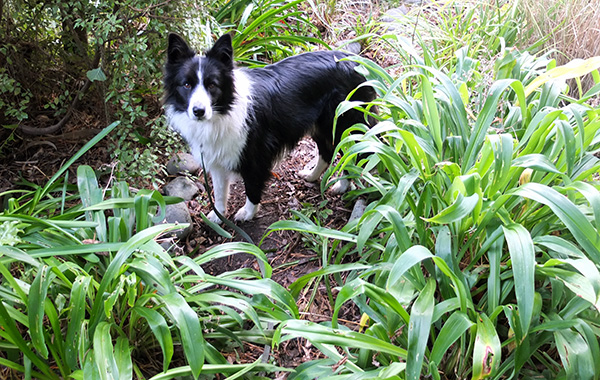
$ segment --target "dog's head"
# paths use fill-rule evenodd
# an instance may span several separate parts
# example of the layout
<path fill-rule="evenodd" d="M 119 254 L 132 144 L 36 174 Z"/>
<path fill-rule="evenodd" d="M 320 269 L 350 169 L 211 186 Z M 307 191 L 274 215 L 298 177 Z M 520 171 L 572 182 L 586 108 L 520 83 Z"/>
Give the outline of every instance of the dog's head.
<path fill-rule="evenodd" d="M 188 45 L 183 38 L 171 32 L 168 39 L 167 60 L 165 67 L 164 85 L 165 93 L 165 104 L 174 108 L 176 112 L 186 113 L 189 118 L 196 121 L 211 120 L 215 115 L 227 113 L 231 108 L 235 93 L 233 77 L 233 52 L 231 36 L 227 34 L 218 39 L 214 46 L 203 55 L 196 54 Z"/>

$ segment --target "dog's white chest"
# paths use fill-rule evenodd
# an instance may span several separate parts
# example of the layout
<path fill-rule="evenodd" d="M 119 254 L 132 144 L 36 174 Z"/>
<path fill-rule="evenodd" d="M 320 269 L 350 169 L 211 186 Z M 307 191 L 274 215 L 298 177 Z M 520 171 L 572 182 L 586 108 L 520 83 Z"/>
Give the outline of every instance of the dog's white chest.
<path fill-rule="evenodd" d="M 186 138 L 190 146 L 192 154 L 198 159 L 203 158 L 204 164 L 209 170 L 213 167 L 218 166 L 231 171 L 239 166 L 242 152 L 246 142 L 247 132 L 245 125 L 234 125 L 228 117 L 217 116 L 212 122 L 201 123 L 186 135 L 192 138 Z"/>

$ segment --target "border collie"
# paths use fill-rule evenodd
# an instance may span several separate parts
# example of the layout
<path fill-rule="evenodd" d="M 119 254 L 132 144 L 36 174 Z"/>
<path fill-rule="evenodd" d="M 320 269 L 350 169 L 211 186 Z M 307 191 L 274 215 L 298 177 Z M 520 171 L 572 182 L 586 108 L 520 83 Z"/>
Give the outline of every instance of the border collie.
<path fill-rule="evenodd" d="M 350 99 L 366 102 L 375 99 L 375 90 L 369 86 L 360 86 L 366 79 L 355 70 L 357 63 L 339 60 L 350 55 L 339 51 L 321 51 L 305 53 L 262 68 L 240 69 L 234 67 L 231 35 L 225 34 L 203 55 L 196 54 L 178 34 L 169 34 L 164 77 L 164 101 L 166 114 L 171 127 L 185 139 L 198 162 L 203 162 L 212 178 L 216 211 L 222 214 L 226 213 L 229 185 L 234 174 L 241 176 L 245 185 L 246 203 L 235 215 L 236 221 L 247 221 L 254 217 L 261 199 L 261 195 L 275 162 L 285 151 L 294 147 L 303 136 L 310 135 L 316 143 L 319 151 L 319 159 L 314 169 L 302 170 L 299 174 L 308 181 L 317 181 L 332 160 L 335 147 L 345 129 L 365 120 L 363 112 L 355 110 L 348 111 L 338 118 L 334 137 L 333 122 L 337 106 L 358 87 Z M 338 181 L 337 192 L 344 192 L 348 181 Z M 211 221 L 221 222 L 214 210 L 207 216 Z"/>

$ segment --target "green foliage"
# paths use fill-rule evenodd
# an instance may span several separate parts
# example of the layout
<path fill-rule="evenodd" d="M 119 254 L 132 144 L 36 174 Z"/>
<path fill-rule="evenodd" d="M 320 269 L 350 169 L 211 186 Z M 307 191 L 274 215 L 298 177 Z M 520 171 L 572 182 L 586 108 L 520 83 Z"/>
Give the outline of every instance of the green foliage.
<path fill-rule="evenodd" d="M 4 116 L 9 119 L 14 120 L 18 122 L 28 118 L 26 111 L 31 98 L 31 93 L 28 91 L 24 91 L 21 84 L 7 74 L 7 70 L 4 68 L 0 68 L 0 109 L 4 110 Z"/>
<path fill-rule="evenodd" d="M 70 378 L 127 378 L 153 376 L 164 379 L 186 375 L 198 378 L 200 374 L 221 373 L 235 375 L 282 370 L 272 365 L 258 362 L 248 365 L 230 365 L 221 352 L 243 347 L 244 343 L 263 344 L 270 340 L 269 324 L 299 316 L 294 300 L 286 290 L 269 279 L 272 271 L 263 252 L 255 246 L 239 243 L 218 246 L 194 259 L 184 256 L 173 258 L 155 241 L 159 235 L 186 226 L 163 224 L 165 206 L 181 199 L 161 196 L 157 191 L 141 190 L 132 195 L 127 183 L 119 180 L 109 188 L 100 187 L 94 171 L 87 165 L 78 166 L 76 188 L 59 180 L 73 162 L 117 126 L 115 122 L 84 147 L 55 174 L 45 187 L 32 190 L 6 193 L 8 207 L 0 215 L 0 362 L 4 367 L 29 378 L 49 379 Z M 206 275 L 201 266 L 211 261 L 239 253 L 253 254 L 261 263 L 263 273 L 242 269 L 215 276 Z M 162 358 L 162 367 L 153 369 L 140 365 L 157 355 Z M 186 365 L 180 365 L 182 358 L 175 356 L 175 345 L 181 345 Z"/>
<path fill-rule="evenodd" d="M 229 374 L 277 370 L 275 366 L 259 363 L 248 366 L 230 366 L 220 351 L 228 347 L 242 347 L 244 342 L 265 343 L 269 336 L 266 320 L 278 321 L 299 317 L 294 300 L 281 286 L 268 279 L 271 269 L 263 252 L 251 245 L 240 243 L 219 246 L 194 259 L 186 257 L 173 258 L 154 240 L 162 233 L 185 226 L 158 224 L 165 214 L 156 212 L 158 206 L 164 211 L 165 203 L 177 200 L 163 197 L 155 191 L 142 190 L 133 196 L 124 182 L 118 182 L 110 189 L 101 189 L 91 168 L 79 166 L 76 194 L 82 204 L 53 217 L 42 218 L 16 212 L 0 213 L 1 226 L 19 226 L 18 230 L 12 229 L 12 244 L 0 246 L 0 297 L 0 321 L 4 332 L 0 334 L 1 351 L 6 355 L 0 361 L 5 367 L 40 379 L 77 378 L 132 378 L 133 371 L 140 376 L 149 369 L 140 367 L 139 362 L 158 354 L 162 356 L 162 368 L 154 368 L 159 378 L 169 378 L 174 371 L 179 376 L 188 374 L 196 378 L 202 373 L 224 373 Z M 205 274 L 200 265 L 240 252 L 251 254 L 264 263 L 266 278 L 253 271 L 242 269 L 215 277 Z M 172 368 L 175 344 L 181 345 L 188 365 Z M 29 328 L 29 334 L 21 335 L 19 325 Z M 225 290 L 215 285 L 239 290 Z"/>
<path fill-rule="evenodd" d="M 253 65 L 263 65 L 265 59 L 271 61 L 277 61 L 289 56 L 297 54 L 310 48 L 311 44 L 325 44 L 319 39 L 314 36 L 319 32 L 307 18 L 305 12 L 301 7 L 304 0 L 285 1 L 279 0 L 244 0 L 242 1 L 228 1 L 216 12 L 215 19 L 222 28 L 235 31 L 232 42 L 237 61 Z"/>
<path fill-rule="evenodd" d="M 402 59 L 403 71 L 394 75 L 368 60 L 354 58 L 380 96 L 372 104 L 341 103 L 337 115 L 356 107 L 379 120 L 371 129 L 360 123 L 346 133 L 339 147 L 344 155 L 322 180 L 323 191 L 341 174 L 355 180 L 356 186 L 346 198 L 367 200 L 365 214 L 338 230 L 324 226 L 332 212 L 324 201 L 294 214 L 296 220 L 276 222 L 269 231 L 292 230 L 302 233 L 304 242 L 316 252 L 323 267 L 297 279 L 287 290 L 270 279 L 272 270 L 264 253 L 253 244 L 225 243 L 197 256 L 172 256 L 156 242 L 162 234 L 184 226 L 160 224 L 166 204 L 178 201 L 150 190 L 131 191 L 122 174 L 104 189 L 89 166 L 79 166 L 75 186 L 68 183 L 68 168 L 92 146 L 115 129 L 114 150 L 122 165 L 142 176 L 154 176 L 157 153 L 149 142 L 169 140 L 165 124 L 157 115 L 164 36 L 168 30 L 184 31 L 194 45 L 209 47 L 215 34 L 236 30 L 234 41 L 240 62 L 251 64 L 282 58 L 319 41 L 300 1 L 214 1 L 184 4 L 147 0 L 86 3 L 77 0 L 37 4 L 26 12 L 15 12 L 20 0 L 8 0 L 5 10 L 15 25 L 32 25 L 20 30 L 39 46 L 29 53 L 52 52 L 49 56 L 70 66 L 70 74 L 54 78 L 54 94 L 42 100 L 15 67 L 24 46 L 13 38 L 0 48 L 0 57 L 9 64 L 0 70 L 0 95 L 5 127 L 27 120 L 34 105 L 60 115 L 74 95 L 72 81 L 88 78 L 102 94 L 107 119 L 118 119 L 82 148 L 44 185 L 1 193 L 7 207 L 0 215 L 0 366 L 18 377 L 48 379 L 209 377 L 214 374 L 256 378 L 284 369 L 262 361 L 229 363 L 224 356 L 244 349 L 246 344 L 274 346 L 299 337 L 307 340 L 324 356 L 298 366 L 289 378 L 382 379 L 527 377 L 598 379 L 600 375 L 600 190 L 596 177 L 600 167 L 600 108 L 593 101 L 600 92 L 599 57 L 557 67 L 555 60 L 506 47 L 514 41 L 519 23 L 518 2 L 477 7 L 450 1 L 427 20 L 407 28 L 421 42 L 416 47 L 395 33 L 381 37 Z M 313 300 L 324 284 L 333 313 L 330 321 L 316 323 L 301 319 L 295 300 L 302 294 Z M 204 273 L 203 265 L 239 253 L 254 255 L 261 269 L 242 268 L 215 276 Z M 590 73 L 596 84 L 573 99 L 564 81 Z M 356 331 L 342 324 L 340 315 L 351 301 L 363 316 Z M 370 20 L 355 25 L 358 39 L 373 38 L 374 25 Z M 101 57 L 98 65 L 87 65 L 97 51 Z"/>
<path fill-rule="evenodd" d="M 398 53 L 407 57 L 411 50 L 422 48 L 422 58 L 427 65 L 442 67 L 448 66 L 455 59 L 456 52 L 466 47 L 472 56 L 485 60 L 495 56 L 504 46 L 513 46 L 517 39 L 524 17 L 519 11 L 520 0 L 514 1 L 451 1 L 443 3 L 430 2 L 413 9 L 396 22 L 394 32 L 383 36 L 387 43 L 397 45 L 396 40 L 398 36 L 403 36 L 419 42 L 416 47 L 411 43 L 402 47 L 407 49 Z"/>
<path fill-rule="evenodd" d="M 83 95 L 87 101 L 92 102 L 91 96 L 101 95 L 93 116 L 111 122 L 118 119 L 121 123 L 109 149 L 119 162 L 118 173 L 123 178 L 134 177 L 154 181 L 162 158 L 182 147 L 179 139 L 167 133 L 161 114 L 160 100 L 163 57 L 168 31 L 178 31 L 188 35 L 195 46 L 207 48 L 212 44 L 213 36 L 235 30 L 234 44 L 238 60 L 257 65 L 266 60 L 279 60 L 321 41 L 315 37 L 318 33 L 306 17 L 300 1 L 251 1 L 229 2 L 220 1 L 175 3 L 158 0 L 110 1 L 92 2 L 76 0 L 64 1 L 50 1 L 22 12 L 21 0 L 8 0 L 4 13 L 10 22 L 2 23 L 6 37 L 0 49 L 0 58 L 8 64 L 0 70 L 0 108 L 3 114 L 0 124 L 7 127 L 25 123 L 37 117 L 40 109 L 53 118 L 63 117 L 75 96 L 81 96 L 78 83 L 86 79 L 93 82 L 92 90 Z M 24 56 L 28 50 L 34 49 L 35 55 Z M 21 68 L 25 64 L 33 68 L 28 71 Z M 35 46 L 29 46 L 29 41 L 36 41 Z"/>
<path fill-rule="evenodd" d="M 443 374 L 474 379 L 528 376 L 543 370 L 552 378 L 598 378 L 597 364 L 600 360 L 597 326 L 600 322 L 600 232 L 598 226 L 600 190 L 594 176 L 600 168 L 596 153 L 599 147 L 600 109 L 584 102 L 599 93 L 595 89 L 579 100 L 565 96 L 564 79 L 592 72 L 597 76 L 598 64 L 591 60 L 554 68 L 555 62 L 510 49 L 496 61 L 495 80 L 486 88 L 470 78 L 484 76 L 470 49 L 458 49 L 456 63 L 445 70 L 438 69 L 412 50 L 413 65 L 395 79 L 371 61 L 357 58 L 380 97 L 373 104 L 359 105 L 366 113 L 377 105 L 379 123 L 370 129 L 361 124 L 346 134 L 339 146 L 344 156 L 326 174 L 321 187 L 326 190 L 332 178 L 345 170 L 358 185 L 348 196 L 369 199 L 365 214 L 339 231 L 328 230 L 306 218 L 296 222 L 276 222 L 270 230 L 292 229 L 315 236 L 323 251 L 323 269 L 303 276 L 290 286 L 295 295 L 314 279 L 330 275 L 338 285 L 332 323 L 298 327 L 292 321 L 279 326 L 276 343 L 296 337 L 306 338 L 323 352 L 327 358 L 299 367 L 293 378 L 351 378 L 363 370 L 367 379 L 388 370 L 390 378 L 418 378 Z M 337 321 L 337 314 L 347 301 L 353 301 L 365 317 L 364 332 L 350 340 L 341 339 L 349 334 Z M 339 106 L 338 114 L 358 105 L 347 101 Z M 360 256 L 359 262 L 343 264 L 345 258 Z M 341 356 L 331 345 L 342 347 L 348 355 Z"/>

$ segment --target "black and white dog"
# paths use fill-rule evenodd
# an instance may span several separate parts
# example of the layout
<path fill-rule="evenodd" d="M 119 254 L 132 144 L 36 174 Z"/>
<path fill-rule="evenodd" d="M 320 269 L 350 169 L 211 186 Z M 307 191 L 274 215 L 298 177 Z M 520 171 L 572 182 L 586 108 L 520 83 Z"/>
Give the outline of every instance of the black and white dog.
<path fill-rule="evenodd" d="M 313 169 L 300 171 L 300 175 L 308 181 L 316 181 L 332 161 L 335 146 L 344 130 L 357 123 L 364 122 L 364 114 L 356 110 L 346 111 L 338 120 L 334 136 L 332 127 L 336 108 L 351 92 L 365 82 L 365 78 L 355 70 L 356 63 L 339 60 L 349 55 L 336 51 L 322 51 L 305 53 L 262 68 L 239 69 L 234 66 L 231 36 L 226 33 L 203 55 L 196 54 L 179 35 L 170 33 L 164 79 L 164 99 L 166 114 L 172 128 L 186 140 L 194 157 L 205 165 L 212 177 L 216 210 L 222 214 L 226 212 L 230 181 L 235 173 L 241 176 L 245 184 L 246 204 L 235 214 L 235 220 L 246 221 L 254 217 L 261 199 L 261 195 L 276 160 L 288 149 L 292 149 L 303 136 L 310 135 L 318 145 L 319 161 Z M 350 99 L 367 102 L 375 99 L 375 90 L 369 86 L 361 86 Z M 348 185 L 347 180 L 336 183 L 338 192 L 343 192 Z M 208 216 L 211 221 L 221 222 L 213 210 Z"/>

